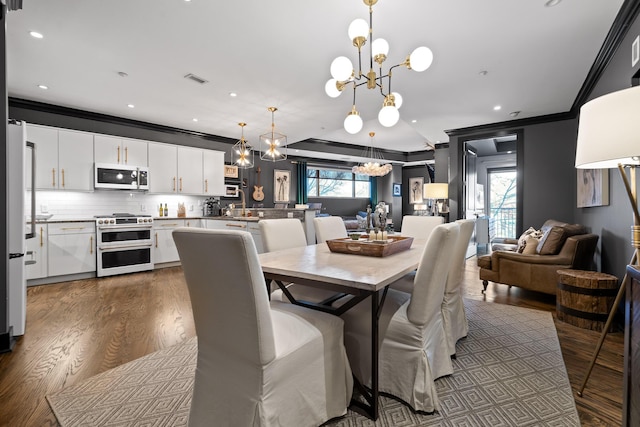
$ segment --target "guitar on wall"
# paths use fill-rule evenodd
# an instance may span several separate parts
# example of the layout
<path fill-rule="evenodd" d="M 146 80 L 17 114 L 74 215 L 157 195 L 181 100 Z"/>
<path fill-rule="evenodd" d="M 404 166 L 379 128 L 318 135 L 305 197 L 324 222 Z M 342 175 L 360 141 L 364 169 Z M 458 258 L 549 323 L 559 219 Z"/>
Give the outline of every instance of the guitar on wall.
<path fill-rule="evenodd" d="M 263 201 L 264 199 L 263 186 L 260 185 L 260 175 L 261 171 L 260 167 L 257 167 L 256 171 L 257 175 L 257 185 L 254 185 L 254 191 L 252 196 L 255 201 Z"/>

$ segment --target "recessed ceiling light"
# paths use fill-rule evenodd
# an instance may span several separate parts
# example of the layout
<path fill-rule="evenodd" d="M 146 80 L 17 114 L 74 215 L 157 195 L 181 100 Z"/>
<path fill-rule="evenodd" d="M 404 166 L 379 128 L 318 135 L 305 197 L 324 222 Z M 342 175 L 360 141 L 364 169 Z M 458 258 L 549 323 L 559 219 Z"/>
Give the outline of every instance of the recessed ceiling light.
<path fill-rule="evenodd" d="M 39 88 L 45 90 L 49 89 L 48 88 L 48 86 L 40 84 L 41 85 L 38 85 Z"/>
<path fill-rule="evenodd" d="M 31 31 L 29 34 L 33 37 L 35 38 L 42 39 L 43 37 L 44 36 L 40 33 L 35 31 Z"/>
<path fill-rule="evenodd" d="M 135 105 L 133 104 L 128 104 L 127 107 L 130 108 L 135 108 Z"/>
<path fill-rule="evenodd" d="M 494 111 L 502 110 L 500 109 L 503 108 L 499 105 L 497 105 L 493 107 Z"/>
<path fill-rule="evenodd" d="M 230 92 L 229 95 L 231 97 L 237 97 L 237 93 L 233 92 Z"/>
<path fill-rule="evenodd" d="M 511 154 L 514 152 L 512 151 L 507 151 L 507 154 Z"/>
<path fill-rule="evenodd" d="M 417 121 L 418 120 L 414 119 L 410 122 L 412 123 L 416 123 Z"/>
<path fill-rule="evenodd" d="M 198 122 L 198 119 L 197 118 L 193 118 L 192 121 L 194 122 Z M 186 0 L 184 1 L 189 1 L 187 0 Z"/>
<path fill-rule="evenodd" d="M 561 2 L 561 0 L 549 0 L 545 2 L 544 6 L 547 7 L 551 7 L 555 6 Z"/>
<path fill-rule="evenodd" d="M 299 149 L 296 149 L 295 152 L 298 153 L 299 151 Z"/>

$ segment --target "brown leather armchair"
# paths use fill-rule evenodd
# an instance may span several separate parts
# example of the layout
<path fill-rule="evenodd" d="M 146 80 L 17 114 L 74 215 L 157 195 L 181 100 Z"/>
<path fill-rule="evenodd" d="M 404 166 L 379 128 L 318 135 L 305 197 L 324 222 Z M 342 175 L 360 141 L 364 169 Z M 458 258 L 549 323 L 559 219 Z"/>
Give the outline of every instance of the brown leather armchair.
<path fill-rule="evenodd" d="M 526 289 L 555 295 L 558 281 L 557 269 L 593 270 L 593 256 L 600 236 L 584 232 L 584 227 L 548 220 L 542 228 L 543 231 L 554 233 L 564 233 L 565 237 L 558 242 L 560 249 L 557 253 L 547 254 L 538 253 L 530 255 L 508 250 L 495 250 L 490 254 L 478 258 L 479 276 L 483 283 L 485 292 L 489 281 L 520 287 Z M 573 234 L 577 232 L 581 234 Z"/>

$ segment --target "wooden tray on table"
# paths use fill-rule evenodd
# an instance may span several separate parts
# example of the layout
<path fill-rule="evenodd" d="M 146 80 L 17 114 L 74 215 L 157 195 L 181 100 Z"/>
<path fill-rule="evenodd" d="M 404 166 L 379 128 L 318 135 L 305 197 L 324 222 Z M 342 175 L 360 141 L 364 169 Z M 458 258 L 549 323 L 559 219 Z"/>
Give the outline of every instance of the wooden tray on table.
<path fill-rule="evenodd" d="M 358 240 L 354 240 L 349 237 L 345 238 L 327 240 L 326 242 L 331 252 L 351 254 L 367 256 L 380 257 L 391 255 L 410 248 L 414 237 L 390 236 L 387 241 L 372 241 L 365 237 Z"/>

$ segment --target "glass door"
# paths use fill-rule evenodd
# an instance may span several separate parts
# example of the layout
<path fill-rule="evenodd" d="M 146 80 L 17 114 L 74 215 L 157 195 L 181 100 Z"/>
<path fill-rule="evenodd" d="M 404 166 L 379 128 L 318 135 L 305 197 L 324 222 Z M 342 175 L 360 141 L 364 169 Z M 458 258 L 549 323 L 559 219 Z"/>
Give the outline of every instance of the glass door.
<path fill-rule="evenodd" d="M 488 169 L 487 173 L 490 217 L 492 218 L 496 237 L 516 238 L 517 212 L 517 175 L 516 168 L 510 168 Z"/>

